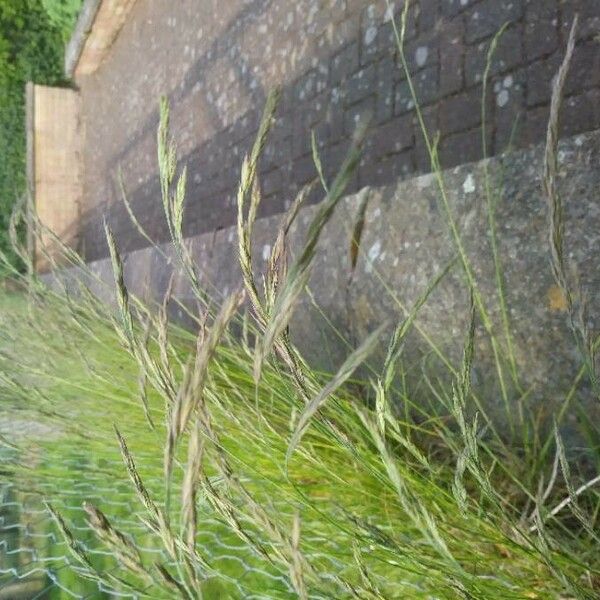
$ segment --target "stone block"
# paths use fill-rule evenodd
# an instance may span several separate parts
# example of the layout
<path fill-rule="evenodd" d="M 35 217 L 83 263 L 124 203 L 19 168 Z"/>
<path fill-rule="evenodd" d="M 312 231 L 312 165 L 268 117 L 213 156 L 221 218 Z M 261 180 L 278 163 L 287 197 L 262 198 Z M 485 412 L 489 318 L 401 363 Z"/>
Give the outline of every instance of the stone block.
<path fill-rule="evenodd" d="M 557 50 L 559 41 L 558 2 L 551 0 L 528 0 L 526 5 L 524 45 L 525 57 L 528 60 L 533 60 L 552 53 Z"/>
<path fill-rule="evenodd" d="M 437 66 L 433 66 L 425 69 L 414 75 L 412 79 L 415 91 L 419 105 L 423 107 L 433 102 L 438 98 L 439 92 L 439 79 L 438 81 L 439 70 Z M 411 111 L 415 108 L 415 104 L 407 80 L 399 82 L 396 86 L 395 99 L 395 114 L 401 114 Z"/>
<path fill-rule="evenodd" d="M 475 4 L 465 13 L 466 25 L 466 39 L 467 43 L 473 43 L 492 35 L 496 34 L 503 24 L 509 22 L 515 22 L 521 19 L 523 15 L 524 5 L 523 0 L 483 0 Z"/>
<path fill-rule="evenodd" d="M 475 87 L 466 92 L 444 99 L 440 104 L 439 114 L 440 120 L 440 128 L 442 135 L 447 135 L 472 128 L 478 125 L 481 119 L 481 112 L 482 90 L 480 87 Z"/>
<path fill-rule="evenodd" d="M 523 63 L 523 33 L 521 25 L 515 25 L 506 29 L 499 39 L 495 50 L 491 58 L 489 72 L 491 76 L 509 71 Z M 489 39 L 468 47 L 465 59 L 465 76 L 467 87 L 482 82 L 488 60 L 488 55 L 492 41 Z"/>
<path fill-rule="evenodd" d="M 349 78 L 345 88 L 345 101 L 348 106 L 355 104 L 374 92 L 376 84 L 377 69 L 375 65 L 370 65 L 356 72 Z"/>

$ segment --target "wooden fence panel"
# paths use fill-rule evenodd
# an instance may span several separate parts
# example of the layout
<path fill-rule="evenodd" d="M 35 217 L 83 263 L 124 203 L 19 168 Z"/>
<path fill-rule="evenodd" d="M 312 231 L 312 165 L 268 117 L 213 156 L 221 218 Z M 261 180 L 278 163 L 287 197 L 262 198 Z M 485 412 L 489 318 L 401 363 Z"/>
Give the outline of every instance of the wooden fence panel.
<path fill-rule="evenodd" d="M 30 175 L 30 193 L 33 198 L 33 205 L 40 222 L 71 248 L 77 248 L 78 229 L 83 188 L 82 165 L 82 135 L 80 117 L 80 96 L 76 91 L 64 88 L 56 88 L 36 85 L 28 87 L 28 108 L 34 117 L 29 116 L 28 141 L 28 171 Z M 57 245 L 50 234 L 44 233 L 35 245 L 35 265 L 39 272 L 49 268 L 43 252 L 44 247 L 51 256 L 57 256 Z"/>

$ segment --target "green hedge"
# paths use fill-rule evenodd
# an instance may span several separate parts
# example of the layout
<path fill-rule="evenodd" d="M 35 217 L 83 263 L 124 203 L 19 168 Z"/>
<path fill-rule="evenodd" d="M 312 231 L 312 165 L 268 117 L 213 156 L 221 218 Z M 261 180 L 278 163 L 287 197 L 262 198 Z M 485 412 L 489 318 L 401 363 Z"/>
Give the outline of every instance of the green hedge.
<path fill-rule="evenodd" d="M 6 234 L 9 218 L 14 202 L 25 191 L 25 115 L 24 92 L 26 81 L 32 81 L 42 84 L 57 85 L 65 83 L 63 69 L 64 45 L 75 19 L 80 0 L 0 0 L 0 249 L 12 256 Z"/>
<path fill-rule="evenodd" d="M 65 42 L 69 40 L 76 18 L 80 9 L 82 0 L 42 0 L 42 3 L 51 22 L 60 29 L 62 35 Z"/>

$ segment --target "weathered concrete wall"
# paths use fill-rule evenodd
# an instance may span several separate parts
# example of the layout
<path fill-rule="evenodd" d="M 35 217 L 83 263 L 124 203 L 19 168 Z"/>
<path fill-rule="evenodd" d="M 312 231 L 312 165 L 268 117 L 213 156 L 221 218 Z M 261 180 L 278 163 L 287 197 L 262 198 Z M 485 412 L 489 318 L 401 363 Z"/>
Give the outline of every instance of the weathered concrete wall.
<path fill-rule="evenodd" d="M 434 175 L 425 175 L 388 186 L 366 189 L 345 199 L 322 234 L 310 284 L 317 309 L 308 296 L 303 298 L 292 323 L 293 336 L 311 362 L 332 369 L 349 350 L 335 332 L 336 328 L 352 344 L 387 318 L 397 322 L 455 253 L 446 222 L 440 213 L 439 192 Z M 488 233 L 485 187 L 486 167 L 492 187 L 498 194 L 496 201 L 499 251 L 503 268 L 511 329 L 523 389 L 528 391 L 527 402 L 536 402 L 552 414 L 581 363 L 570 334 L 562 296 L 554 284 L 549 264 L 546 207 L 539 188 L 543 153 L 540 147 L 445 171 L 449 200 L 486 304 L 500 339 L 502 335 L 498 296 Z M 560 187 L 563 193 L 566 215 L 566 246 L 569 264 L 576 270 L 589 301 L 590 327 L 597 335 L 600 327 L 600 131 L 566 140 L 561 146 Z M 425 338 L 430 338 L 457 364 L 460 359 L 467 321 L 468 297 L 461 269 L 456 266 L 440 285 L 421 312 L 408 347 L 407 360 L 420 375 L 422 351 L 432 354 Z M 189 239 L 206 290 L 217 299 L 240 285 L 235 228 L 226 228 L 214 234 L 205 234 Z M 125 272 L 131 290 L 148 300 L 160 300 L 173 270 L 174 261 L 164 259 L 156 249 L 146 248 L 127 254 Z M 479 327 L 474 378 L 494 407 L 500 396 L 492 378 L 488 342 Z M 257 273 L 261 272 L 279 226 L 278 215 L 257 221 L 254 241 Z M 350 242 L 361 194 L 369 194 L 360 254 L 353 274 L 350 268 Z M 289 236 L 292 253 L 300 248 L 315 206 L 303 209 Z M 92 285 L 95 292 L 111 296 L 112 271 L 109 259 L 93 262 L 89 268 L 110 286 Z M 190 287 L 175 269 L 175 294 L 183 300 L 190 299 Z M 164 244 L 163 251 L 173 257 L 171 248 Z M 597 401 L 589 406 L 591 411 L 598 409 Z"/>
<path fill-rule="evenodd" d="M 180 0 L 176 3 L 138 0 L 100 68 L 91 76 L 76 78 L 82 94 L 86 127 L 85 179 L 86 219 L 83 250 L 90 260 L 107 255 L 100 222 L 105 213 L 123 246 L 132 251 L 146 244 L 131 227 L 119 201 L 114 176 L 121 165 L 136 214 L 154 236 L 164 240 L 167 232 L 160 215 L 155 143 L 158 97 L 167 93 L 172 103 L 174 133 L 189 171 L 189 204 L 185 219 L 187 235 L 213 231 L 233 224 L 233 200 L 243 154 L 251 144 L 268 89 L 277 84 L 283 86 L 283 100 L 261 170 L 265 198 L 263 215 L 278 214 L 300 186 L 315 175 L 309 149 L 310 130 L 315 129 L 328 175 L 337 169 L 357 120 L 372 112 L 374 122 L 366 153 L 352 184 L 353 192 L 365 186 L 382 185 L 429 170 L 405 77 L 399 66 L 386 0 Z M 497 154 L 507 146 L 510 136 L 518 148 L 542 141 L 548 111 L 550 88 L 574 12 L 580 12 L 581 24 L 572 72 L 568 82 L 563 133 L 572 135 L 600 127 L 600 46 L 596 40 L 600 25 L 600 2 L 593 0 L 414 0 L 407 32 L 407 55 L 428 126 L 440 132 L 440 151 L 444 165 L 449 167 L 482 157 L 480 119 L 481 82 L 487 50 L 493 36 L 505 21 L 509 23 L 492 64 L 488 113 L 489 151 Z M 391 2 L 397 15 L 404 2 Z"/>

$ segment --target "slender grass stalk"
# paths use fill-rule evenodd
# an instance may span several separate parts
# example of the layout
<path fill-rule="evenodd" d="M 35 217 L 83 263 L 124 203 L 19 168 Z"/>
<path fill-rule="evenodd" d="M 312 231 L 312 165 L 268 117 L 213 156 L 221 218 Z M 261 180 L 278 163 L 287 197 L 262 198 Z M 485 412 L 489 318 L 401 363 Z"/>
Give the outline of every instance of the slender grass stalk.
<path fill-rule="evenodd" d="M 550 109 L 550 115 L 548 124 L 542 187 L 547 202 L 549 213 L 549 240 L 551 263 L 554 278 L 565 299 L 571 329 L 579 352 L 583 360 L 587 374 L 595 394 L 600 400 L 600 383 L 596 369 L 595 344 L 588 326 L 585 313 L 585 301 L 580 290 L 577 308 L 574 292 L 568 278 L 564 247 L 564 212 L 562 200 L 557 184 L 559 163 L 558 158 L 559 122 L 565 84 L 575 48 L 576 34 L 578 23 L 578 16 L 576 15 L 572 25 L 564 58 L 554 81 Z"/>
<path fill-rule="evenodd" d="M 508 358 L 512 379 L 518 390 L 521 390 L 518 374 L 505 290 L 505 283 L 503 275 L 503 268 L 498 247 L 497 226 L 495 216 L 495 210 L 497 198 L 492 187 L 489 171 L 488 154 L 487 106 L 488 96 L 488 82 L 494 56 L 497 50 L 497 46 L 506 30 L 509 23 L 505 23 L 493 38 L 487 53 L 482 85 L 481 124 L 484 180 L 490 242 L 494 266 L 495 280 Z M 519 425 L 523 428 L 523 414 L 519 412 Z"/>
<path fill-rule="evenodd" d="M 447 190 L 437 152 L 437 147 L 430 139 L 407 62 L 404 43 L 406 27 L 409 11 L 411 5 L 409 0 L 406 0 L 402 14 L 400 28 L 399 30 L 395 18 L 391 20 L 402 64 L 413 101 L 417 117 L 428 153 L 430 157 L 434 176 L 438 186 L 444 216 L 463 268 L 468 287 L 473 290 L 474 299 L 484 327 L 488 335 L 491 345 L 497 373 L 497 378 L 508 422 L 512 433 L 514 433 L 514 425 L 511 418 L 512 413 L 502 363 L 500 350 L 493 329 L 492 322 L 478 287 L 474 272 L 461 235 L 450 205 Z M 389 10 L 393 13 L 390 1 L 386 0 Z"/>

